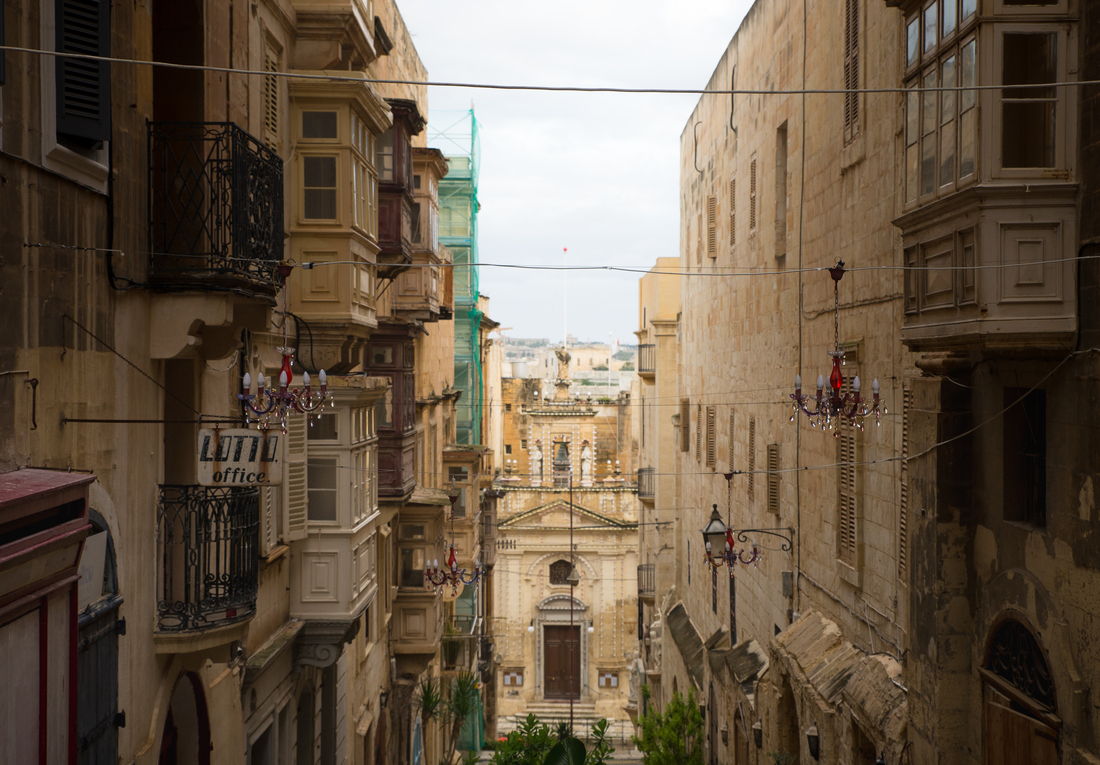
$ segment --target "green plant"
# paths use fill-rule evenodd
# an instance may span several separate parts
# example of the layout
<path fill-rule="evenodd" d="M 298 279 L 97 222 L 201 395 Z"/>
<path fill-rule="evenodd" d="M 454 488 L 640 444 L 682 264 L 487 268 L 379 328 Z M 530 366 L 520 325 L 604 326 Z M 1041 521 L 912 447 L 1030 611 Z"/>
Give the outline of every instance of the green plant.
<path fill-rule="evenodd" d="M 793 759 L 791 754 L 780 752 L 768 752 L 767 756 L 773 760 L 774 765 L 788 765 Z"/>
<path fill-rule="evenodd" d="M 603 765 L 610 756 L 614 750 L 606 740 L 607 732 L 609 725 L 606 719 L 602 719 L 593 725 L 591 739 L 592 749 L 588 752 L 583 742 L 571 735 L 563 737 L 548 752 L 542 765 Z M 563 722 L 559 729 L 563 728 L 568 732 L 568 726 Z"/>
<path fill-rule="evenodd" d="M 445 760 L 449 764 L 453 759 L 459 738 L 470 717 L 477 709 L 479 684 L 476 676 L 472 672 L 459 672 L 451 682 L 449 697 L 446 702 L 446 717 L 450 722 L 451 728 Z"/>
<path fill-rule="evenodd" d="M 420 711 L 423 722 L 438 718 L 444 713 L 445 705 L 445 700 L 439 686 L 435 680 L 429 679 L 421 682 L 415 700 L 415 706 Z"/>
<path fill-rule="evenodd" d="M 542 765 L 544 758 L 557 741 L 548 725 L 539 721 L 533 714 L 529 714 L 525 720 L 502 741 L 498 741 L 496 750 L 491 761 L 491 765 Z"/>
<path fill-rule="evenodd" d="M 698 707 L 694 688 L 690 688 L 687 700 L 676 692 L 662 713 L 657 711 L 648 703 L 651 695 L 647 685 L 642 685 L 644 707 L 650 709 L 640 720 L 640 736 L 632 736 L 633 743 L 642 752 L 644 765 L 703 765 L 703 719 Z"/>

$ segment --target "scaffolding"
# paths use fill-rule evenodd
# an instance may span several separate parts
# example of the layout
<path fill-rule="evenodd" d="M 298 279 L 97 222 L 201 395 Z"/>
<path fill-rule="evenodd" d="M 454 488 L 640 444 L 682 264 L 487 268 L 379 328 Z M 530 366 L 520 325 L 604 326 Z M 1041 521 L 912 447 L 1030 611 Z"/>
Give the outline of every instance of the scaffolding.
<path fill-rule="evenodd" d="M 482 313 L 478 308 L 479 289 L 478 280 L 477 221 L 478 217 L 479 129 L 473 108 L 465 111 L 433 111 L 428 128 L 428 144 L 443 151 L 448 161 L 449 171 L 439 183 L 439 242 L 452 250 L 455 336 L 454 376 L 456 388 L 462 391 L 457 407 L 456 443 L 470 445 L 480 444 L 483 401 L 482 373 L 479 342 Z"/>

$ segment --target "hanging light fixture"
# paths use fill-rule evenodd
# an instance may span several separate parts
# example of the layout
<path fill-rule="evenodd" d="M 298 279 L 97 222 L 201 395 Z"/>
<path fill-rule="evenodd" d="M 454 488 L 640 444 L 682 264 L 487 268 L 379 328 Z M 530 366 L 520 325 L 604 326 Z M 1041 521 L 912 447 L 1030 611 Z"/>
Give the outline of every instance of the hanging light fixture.
<path fill-rule="evenodd" d="M 800 374 L 796 374 L 790 421 L 794 422 L 799 410 L 808 416 L 812 427 L 817 427 L 820 422 L 822 430 L 829 429 L 835 431 L 839 424 L 846 423 L 862 431 L 864 427 L 864 417 L 874 414 L 876 425 L 880 425 L 880 413 L 887 414 L 887 410 L 880 400 L 879 385 L 877 378 L 872 383 L 872 400 L 868 401 L 861 396 L 861 381 L 857 375 L 852 381 L 852 391 L 842 394 L 844 379 L 841 367 L 845 362 L 845 352 L 840 350 L 839 339 L 839 296 L 838 285 L 845 272 L 843 260 L 828 270 L 834 282 L 834 349 L 828 352 L 832 360 L 832 370 L 828 380 L 829 392 L 825 394 L 825 377 L 818 375 L 815 398 L 802 393 L 802 382 Z"/>
<path fill-rule="evenodd" d="M 445 550 L 445 566 L 441 569 L 437 558 L 424 570 L 425 588 L 429 590 L 435 589 L 440 594 L 448 584 L 452 589 L 452 596 L 457 596 L 460 586 L 473 584 L 479 581 L 485 572 L 481 565 L 480 559 L 475 562 L 474 570 L 468 577 L 465 569 L 459 567 L 457 559 L 454 528 L 455 505 L 460 496 L 452 477 L 451 490 L 448 496 L 451 506 L 451 541 Z"/>
<path fill-rule="evenodd" d="M 751 543 L 751 547 L 746 546 L 739 550 L 734 546 L 738 543 L 749 545 L 749 534 L 766 534 L 779 537 L 784 540 L 781 550 L 789 552 L 793 546 L 792 529 L 734 529 L 731 524 L 732 502 L 732 482 L 735 472 L 730 472 L 723 475 L 727 482 L 727 521 L 723 522 L 716 503 L 713 507 L 709 521 L 701 531 L 704 538 L 704 549 L 705 559 L 715 570 L 724 566 L 729 569 L 731 578 L 736 564 L 755 565 L 763 558 L 763 553 L 754 539 Z"/>
<path fill-rule="evenodd" d="M 242 392 L 238 396 L 245 408 L 245 423 L 249 425 L 253 416 L 257 417 L 260 430 L 267 430 L 273 417 L 280 423 L 283 434 L 287 434 L 287 421 L 289 416 L 295 413 L 307 415 L 309 426 L 313 424 L 315 412 L 322 410 L 326 402 L 335 407 L 334 403 L 327 393 L 327 374 L 322 368 L 319 373 L 320 390 L 312 390 L 309 372 L 303 372 L 303 387 L 296 389 L 290 387 L 293 377 L 292 367 L 295 349 L 289 347 L 287 321 L 288 316 L 286 280 L 293 268 L 290 264 L 282 263 L 277 268 L 283 290 L 283 345 L 275 349 L 283 358 L 279 376 L 279 386 L 277 390 L 266 386 L 263 373 L 257 376 L 257 393 L 251 393 L 251 375 L 246 372 L 242 382 Z"/>

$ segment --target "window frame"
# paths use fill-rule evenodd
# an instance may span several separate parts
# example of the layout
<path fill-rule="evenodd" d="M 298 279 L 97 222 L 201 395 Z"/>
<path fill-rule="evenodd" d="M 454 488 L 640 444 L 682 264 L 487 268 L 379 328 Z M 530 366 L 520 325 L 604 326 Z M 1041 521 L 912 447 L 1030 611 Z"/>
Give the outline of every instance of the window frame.
<path fill-rule="evenodd" d="M 341 210 L 341 193 L 342 170 L 338 152 L 330 151 L 309 151 L 299 153 L 300 178 L 297 185 L 300 192 L 300 203 L 299 220 L 304 225 L 336 224 L 340 225 L 342 221 Z M 306 186 L 306 160 L 311 158 L 330 159 L 334 162 L 335 177 L 333 186 Z M 335 200 L 333 217 L 309 217 L 306 210 L 306 193 L 308 189 L 323 190 L 332 190 Z"/>

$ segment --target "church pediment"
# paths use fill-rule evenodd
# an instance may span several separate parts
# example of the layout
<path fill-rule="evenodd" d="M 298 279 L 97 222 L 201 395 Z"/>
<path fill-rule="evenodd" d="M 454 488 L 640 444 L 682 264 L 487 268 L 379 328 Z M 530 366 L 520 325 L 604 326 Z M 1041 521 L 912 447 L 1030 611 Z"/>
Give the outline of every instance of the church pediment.
<path fill-rule="evenodd" d="M 633 530 L 637 528 L 637 523 L 627 521 L 600 513 L 575 503 L 571 504 L 566 500 L 556 499 L 550 502 L 523 512 L 500 521 L 499 528 L 517 528 L 569 529 L 571 515 L 574 529 L 583 531 L 588 527 L 597 526 L 602 528 L 592 530 L 604 530 L 612 528 L 620 528 L 624 530 Z"/>

